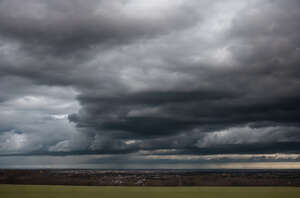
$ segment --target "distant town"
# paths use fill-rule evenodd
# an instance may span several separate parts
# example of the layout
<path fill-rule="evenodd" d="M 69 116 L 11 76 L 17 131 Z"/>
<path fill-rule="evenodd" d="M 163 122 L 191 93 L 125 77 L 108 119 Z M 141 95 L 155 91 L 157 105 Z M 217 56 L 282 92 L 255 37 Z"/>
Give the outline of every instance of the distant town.
<path fill-rule="evenodd" d="M 47 170 L 0 170 L 0 184 L 27 184 L 50 185 L 73 185 L 96 186 L 300 186 L 300 170 L 225 170 L 158 170 L 74 170 L 53 170 L 49 169 Z"/>

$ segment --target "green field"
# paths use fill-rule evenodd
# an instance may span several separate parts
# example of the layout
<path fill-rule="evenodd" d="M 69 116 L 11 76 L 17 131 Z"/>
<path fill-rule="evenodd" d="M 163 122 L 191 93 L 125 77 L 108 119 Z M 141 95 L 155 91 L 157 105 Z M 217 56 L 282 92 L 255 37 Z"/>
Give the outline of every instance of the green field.
<path fill-rule="evenodd" d="M 215 198 L 242 198 L 295 198 L 300 198 L 300 188 L 286 187 L 87 187 L 79 186 L 81 187 L 69 186 L 43 186 L 21 185 L 0 185 L 0 197 L 3 198 L 72 198 L 125 198 L 148 198 L 152 197 L 159 198 L 157 197 L 168 198 L 168 197 L 175 198 Z"/>

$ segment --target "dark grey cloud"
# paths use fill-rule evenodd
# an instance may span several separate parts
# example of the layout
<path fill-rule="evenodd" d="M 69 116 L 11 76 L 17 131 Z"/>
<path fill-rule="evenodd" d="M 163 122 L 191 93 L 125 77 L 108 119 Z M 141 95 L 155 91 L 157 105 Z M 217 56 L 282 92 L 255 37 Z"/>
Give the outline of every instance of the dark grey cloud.
<path fill-rule="evenodd" d="M 10 1 L 2 0 L 0 4 L 0 141 L 1 155 L 36 155 L 137 154 L 144 151 L 149 153 L 161 150 L 168 150 L 175 155 L 299 153 L 300 107 L 300 69 L 299 2 L 295 0 L 281 1 L 243 1 L 231 0 L 225 3 L 221 1 L 156 1 L 150 2 L 134 0 L 109 2 L 105 1 L 42 1 L 30 0 L 25 5 L 19 1 Z"/>
<path fill-rule="evenodd" d="M 136 16 L 131 9 L 138 2 L 134 1 L 119 1 L 113 2 L 89 0 L 84 2 L 78 1 L 41 1 L 30 0 L 24 5 L 18 1 L 1 1 L 1 8 L 0 22 L 1 30 L 1 36 L 5 38 L 21 41 L 27 51 L 34 50 L 34 54 L 44 52 L 53 53 L 57 56 L 64 54 L 70 54 L 74 55 L 79 50 L 83 50 L 87 51 L 91 48 L 96 48 L 99 44 L 106 47 L 110 47 L 122 43 L 126 43 L 139 38 L 155 36 L 157 34 L 163 34 L 173 30 L 187 26 L 193 23 L 193 21 L 197 21 L 198 16 L 191 12 L 187 13 L 189 6 L 182 5 L 178 3 L 173 3 L 163 16 L 153 12 L 146 15 Z M 156 12 L 156 10 L 149 11 Z"/>
<path fill-rule="evenodd" d="M 289 5 L 275 1 L 271 2 L 267 1 L 263 3 L 254 3 L 247 6 L 238 13 L 237 17 L 233 19 L 231 27 L 227 32 L 228 37 L 223 38 L 229 54 L 233 60 L 225 65 L 216 67 L 213 59 L 211 63 L 193 62 L 181 62 L 183 57 L 174 55 L 171 61 L 163 53 L 158 57 L 165 62 L 166 72 L 175 72 L 181 74 L 185 74 L 191 78 L 190 82 L 183 82 L 175 87 L 163 89 L 164 86 L 168 88 L 168 82 L 164 85 L 161 79 L 162 87 L 154 87 L 149 91 L 142 91 L 130 93 L 126 95 L 122 94 L 116 97 L 115 95 L 104 98 L 95 93 L 79 95 L 79 99 L 82 109 L 79 114 L 69 116 L 70 120 L 76 122 L 79 127 L 94 128 L 96 132 L 107 131 L 114 132 L 124 131 L 127 137 L 144 138 L 169 135 L 173 135 L 177 133 L 189 133 L 193 130 L 206 132 L 226 129 L 250 124 L 256 128 L 265 127 L 266 122 L 270 126 L 299 126 L 299 108 L 297 104 L 300 98 L 298 74 L 299 53 L 297 49 L 298 35 L 294 34 L 298 28 L 297 24 L 293 23 L 288 24 L 284 21 L 300 18 L 296 10 L 299 6 L 297 2 L 293 1 Z M 284 152 L 289 151 L 288 144 L 283 144 L 276 149 L 264 149 L 265 143 L 253 145 L 249 144 L 240 152 Z M 226 145 L 222 145 L 219 150 L 211 153 L 221 152 L 229 152 Z M 282 13 L 282 9 L 293 10 L 294 7 L 295 12 L 286 12 Z M 294 132 L 293 136 L 298 139 L 298 134 Z M 233 150 L 243 145 L 238 144 Z M 264 18 L 266 12 L 271 14 Z M 282 31 L 277 31 L 276 26 Z M 289 148 L 294 151 L 299 149 Z M 290 134 L 287 130 L 286 135 Z"/>

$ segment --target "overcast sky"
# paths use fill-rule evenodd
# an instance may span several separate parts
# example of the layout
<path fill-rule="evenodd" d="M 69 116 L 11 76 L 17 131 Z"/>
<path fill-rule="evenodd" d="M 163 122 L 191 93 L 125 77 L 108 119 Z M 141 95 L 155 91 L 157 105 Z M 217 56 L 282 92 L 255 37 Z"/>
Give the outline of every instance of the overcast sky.
<path fill-rule="evenodd" d="M 128 168 L 259 168 L 264 167 L 287 168 L 300 168 L 300 0 L 294 0 L 142 0 L 25 0 L 0 0 L 0 167 Z"/>

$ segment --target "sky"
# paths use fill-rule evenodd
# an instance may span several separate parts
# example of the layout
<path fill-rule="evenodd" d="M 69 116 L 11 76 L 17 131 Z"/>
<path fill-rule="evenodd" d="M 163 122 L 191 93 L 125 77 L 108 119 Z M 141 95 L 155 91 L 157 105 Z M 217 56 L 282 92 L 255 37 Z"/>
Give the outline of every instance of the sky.
<path fill-rule="evenodd" d="M 82 0 L 0 0 L 0 168 L 208 168 L 300 168 L 300 0 L 295 0 L 150 0 Z"/>

